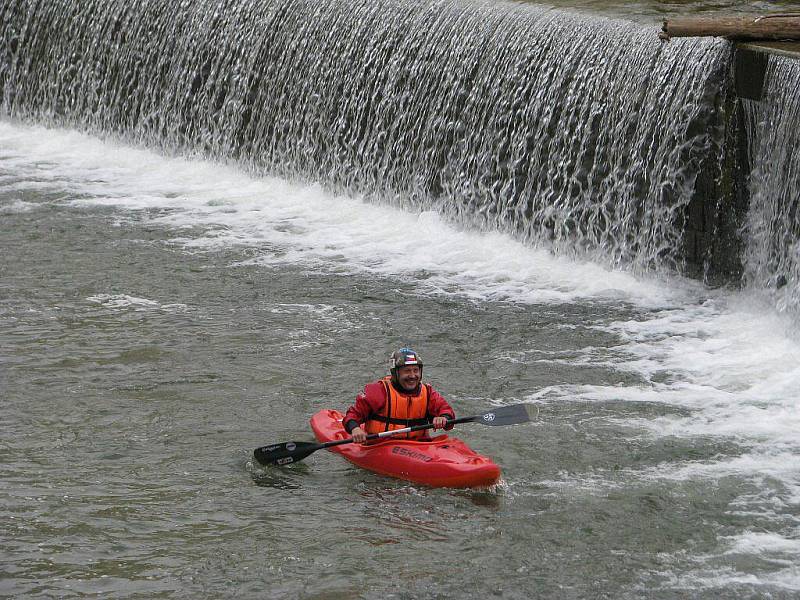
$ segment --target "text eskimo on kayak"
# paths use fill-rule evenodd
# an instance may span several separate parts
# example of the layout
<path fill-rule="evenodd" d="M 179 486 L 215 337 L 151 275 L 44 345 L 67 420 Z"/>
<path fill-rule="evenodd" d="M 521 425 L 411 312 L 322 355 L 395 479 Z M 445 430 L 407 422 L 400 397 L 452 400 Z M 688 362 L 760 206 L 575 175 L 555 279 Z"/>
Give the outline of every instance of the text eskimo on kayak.
<path fill-rule="evenodd" d="M 347 411 L 343 420 L 344 427 L 351 435 L 354 442 L 364 443 L 368 434 L 400 429 L 412 426 L 431 423 L 434 429 L 453 429 L 447 425 L 447 419 L 455 419 L 455 413 L 448 403 L 431 385 L 422 383 L 423 363 L 418 353 L 409 348 L 401 348 L 390 356 L 390 375 L 366 385 L 362 393 L 357 395 L 355 403 Z M 426 429 L 399 435 L 411 439 L 424 439 L 428 437 Z"/>

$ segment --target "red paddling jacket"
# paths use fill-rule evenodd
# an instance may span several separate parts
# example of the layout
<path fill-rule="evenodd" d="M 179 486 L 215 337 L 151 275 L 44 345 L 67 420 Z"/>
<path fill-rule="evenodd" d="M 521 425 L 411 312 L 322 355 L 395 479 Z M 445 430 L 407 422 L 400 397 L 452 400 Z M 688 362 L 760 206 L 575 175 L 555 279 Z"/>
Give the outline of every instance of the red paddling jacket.
<path fill-rule="evenodd" d="M 368 434 L 377 433 L 430 423 L 434 417 L 444 416 L 450 419 L 455 418 L 454 411 L 443 397 L 428 384 L 420 384 L 416 390 L 410 393 L 400 389 L 391 382 L 391 377 L 388 376 L 380 380 L 366 385 L 363 392 L 357 396 L 355 404 L 348 409 L 343 420 L 344 427 L 349 433 L 357 426 L 362 425 Z M 428 433 L 424 430 L 404 434 L 405 438 L 413 439 L 426 438 Z"/>

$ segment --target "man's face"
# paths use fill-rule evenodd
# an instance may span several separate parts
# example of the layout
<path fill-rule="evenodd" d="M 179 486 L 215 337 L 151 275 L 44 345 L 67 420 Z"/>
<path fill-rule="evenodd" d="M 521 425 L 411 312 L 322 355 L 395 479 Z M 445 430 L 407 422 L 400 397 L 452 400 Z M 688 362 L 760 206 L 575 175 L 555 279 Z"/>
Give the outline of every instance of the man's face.
<path fill-rule="evenodd" d="M 421 368 L 417 365 L 408 365 L 397 368 L 397 378 L 401 387 L 406 390 L 412 390 L 417 387 L 421 380 Z"/>

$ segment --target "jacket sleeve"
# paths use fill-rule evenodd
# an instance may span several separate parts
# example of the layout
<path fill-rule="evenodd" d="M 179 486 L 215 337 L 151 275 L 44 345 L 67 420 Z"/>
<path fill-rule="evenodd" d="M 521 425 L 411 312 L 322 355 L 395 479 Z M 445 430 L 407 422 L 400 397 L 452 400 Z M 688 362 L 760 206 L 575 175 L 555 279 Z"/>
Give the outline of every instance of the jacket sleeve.
<path fill-rule="evenodd" d="M 429 386 L 428 417 L 446 416 L 449 419 L 455 419 L 455 412 L 443 396 L 442 396 L 435 390 Z M 446 430 L 454 429 L 452 425 L 445 427 Z"/>
<path fill-rule="evenodd" d="M 343 426 L 348 433 L 351 433 L 354 428 L 363 424 L 368 420 L 369 416 L 380 411 L 385 402 L 385 392 L 381 382 L 374 382 L 366 385 L 363 391 L 356 396 L 355 403 L 349 407 L 343 419 Z"/>

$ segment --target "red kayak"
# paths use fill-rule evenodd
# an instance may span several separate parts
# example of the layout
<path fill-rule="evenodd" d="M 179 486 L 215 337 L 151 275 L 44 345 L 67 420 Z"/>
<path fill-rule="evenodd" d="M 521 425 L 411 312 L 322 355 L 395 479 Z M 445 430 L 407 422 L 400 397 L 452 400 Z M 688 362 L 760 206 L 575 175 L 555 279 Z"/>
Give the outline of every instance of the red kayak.
<path fill-rule="evenodd" d="M 442 434 L 429 441 L 423 441 L 388 438 L 384 441 L 365 445 L 352 443 L 333 446 L 329 450 L 340 454 L 349 461 L 363 468 L 384 475 L 434 487 L 451 487 L 455 488 L 484 487 L 495 484 L 500 476 L 500 468 L 489 458 L 476 453 L 461 440 Z M 350 438 L 342 424 L 343 415 L 338 411 L 326 409 L 318 412 L 311 418 L 310 423 L 318 441 L 322 443 Z"/>

